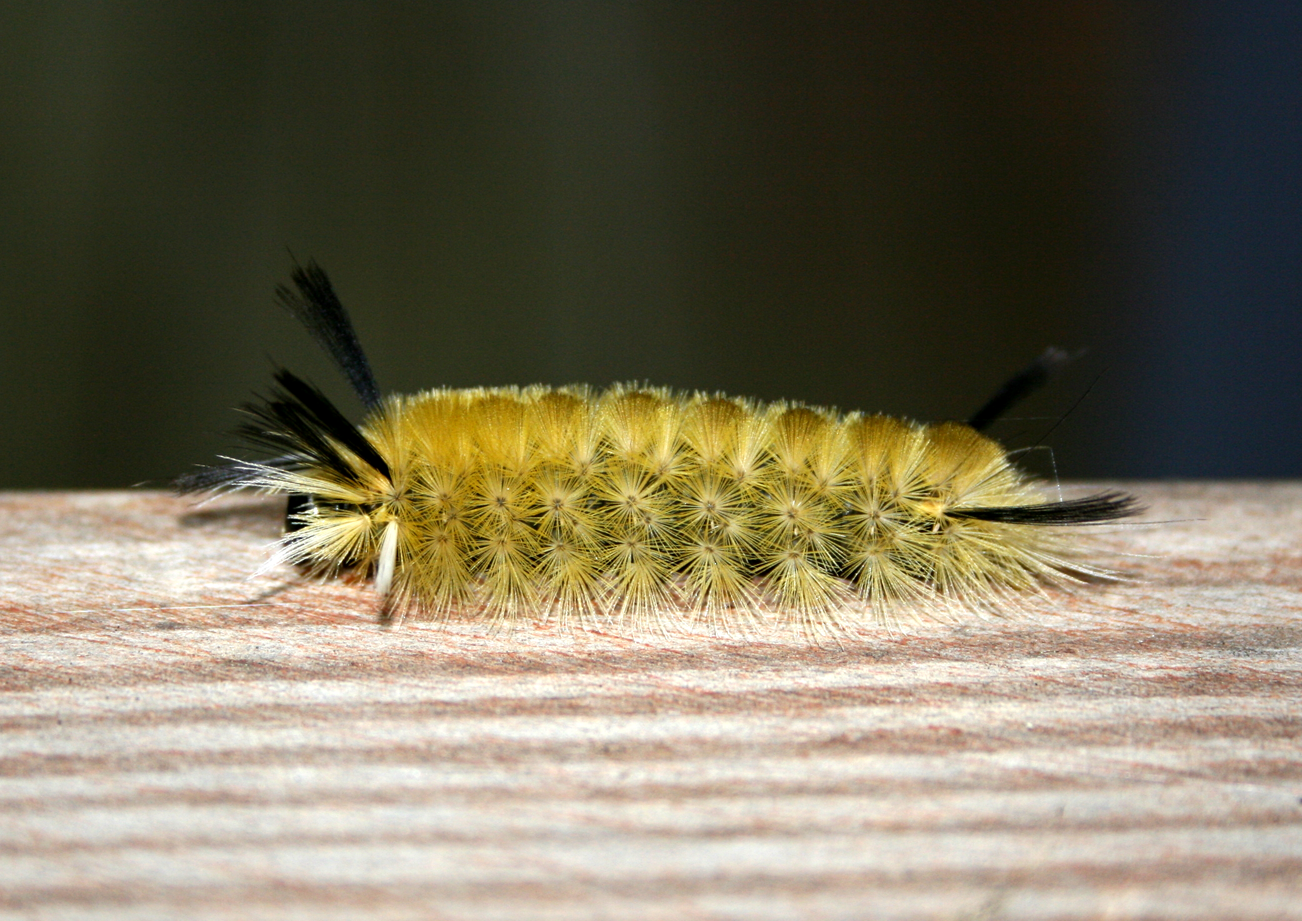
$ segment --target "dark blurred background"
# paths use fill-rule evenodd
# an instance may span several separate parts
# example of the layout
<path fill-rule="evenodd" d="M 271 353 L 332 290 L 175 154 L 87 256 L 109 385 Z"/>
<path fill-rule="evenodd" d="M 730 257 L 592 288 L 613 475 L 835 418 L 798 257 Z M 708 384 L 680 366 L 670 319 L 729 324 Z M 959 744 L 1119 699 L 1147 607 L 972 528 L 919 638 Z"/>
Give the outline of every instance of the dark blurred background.
<path fill-rule="evenodd" d="M 356 405 L 317 349 L 271 299 L 295 256 L 320 260 L 350 308 L 384 389 L 629 379 L 938 419 L 965 417 L 1004 379 L 1050 344 L 1089 353 L 993 433 L 1018 446 L 1048 438 L 1063 477 L 1302 475 L 1302 146 L 1302 5 L 1084 2 L 708 3 L 551 2 L 166 4 L 70 0 L 0 6 L 0 488 L 117 486 L 172 476 L 231 448 L 232 407 L 266 384 L 273 359 L 315 379 L 352 411 Z"/>

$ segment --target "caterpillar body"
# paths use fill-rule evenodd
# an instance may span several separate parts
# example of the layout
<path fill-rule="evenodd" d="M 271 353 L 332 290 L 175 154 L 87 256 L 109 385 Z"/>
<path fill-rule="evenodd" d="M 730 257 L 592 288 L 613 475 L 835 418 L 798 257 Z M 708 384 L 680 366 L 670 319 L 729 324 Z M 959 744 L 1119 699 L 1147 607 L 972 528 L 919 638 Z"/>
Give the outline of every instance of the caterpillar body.
<path fill-rule="evenodd" d="M 925 425 L 889 417 L 637 385 L 454 389 L 382 397 L 346 312 L 322 269 L 310 262 L 277 295 L 333 357 L 368 410 L 363 423 L 354 426 L 318 389 L 282 368 L 271 395 L 248 405 L 243 437 L 272 456 L 202 469 L 175 482 L 181 492 L 248 487 L 288 495 L 287 531 L 274 558 L 329 576 L 348 570 L 372 575 L 382 601 L 382 617 L 478 615 L 492 619 L 612 617 L 655 622 L 678 616 L 715 622 L 782 619 L 814 630 L 876 617 L 901 604 L 926 613 L 980 605 L 1043 585 L 1099 572 L 1081 559 L 1069 528 L 1121 519 L 1140 510 L 1133 496 L 1113 491 L 1068 501 L 1052 501 L 1012 463 L 1004 448 L 978 431 L 1046 376 L 1063 355 L 1050 349 L 968 421 Z"/>

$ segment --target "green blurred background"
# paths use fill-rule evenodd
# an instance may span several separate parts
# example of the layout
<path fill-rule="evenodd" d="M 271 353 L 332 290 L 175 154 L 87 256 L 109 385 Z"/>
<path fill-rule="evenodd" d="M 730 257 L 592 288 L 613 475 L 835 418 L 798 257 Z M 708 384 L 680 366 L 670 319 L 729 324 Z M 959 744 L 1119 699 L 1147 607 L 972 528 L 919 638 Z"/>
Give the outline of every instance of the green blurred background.
<path fill-rule="evenodd" d="M 69 0 L 0 8 L 0 414 L 0 488 L 117 486 L 168 478 L 231 448 L 232 408 L 267 383 L 273 360 L 312 378 L 354 410 L 337 374 L 270 296 L 296 256 L 323 264 L 352 313 L 383 388 L 634 380 L 934 418 L 962 418 L 1049 343 L 1090 353 L 994 433 L 1014 445 L 1034 443 L 1089 390 L 1049 439 L 1064 477 L 1302 475 L 1299 167 L 1299 13 L 1295 5 L 996 3 L 109 3 Z"/>

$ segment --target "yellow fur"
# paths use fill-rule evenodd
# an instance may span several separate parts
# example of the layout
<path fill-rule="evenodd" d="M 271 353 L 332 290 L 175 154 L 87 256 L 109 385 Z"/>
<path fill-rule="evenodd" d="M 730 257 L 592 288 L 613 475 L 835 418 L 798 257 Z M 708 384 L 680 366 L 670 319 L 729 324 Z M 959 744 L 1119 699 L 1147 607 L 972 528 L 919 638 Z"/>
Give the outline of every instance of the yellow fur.
<path fill-rule="evenodd" d="M 376 572 L 386 527 L 396 528 L 391 604 L 425 617 L 485 610 L 502 619 L 601 614 L 643 619 L 678 610 L 728 619 L 778 615 L 805 625 L 837 622 L 853 610 L 879 610 L 896 600 L 980 599 L 1061 577 L 1066 566 L 1059 528 L 954 517 L 955 510 L 1031 505 L 1044 500 L 996 443 L 959 423 L 928 425 L 781 402 L 775 404 L 625 385 L 597 393 L 584 388 L 438 390 L 387 398 L 360 428 L 390 468 L 390 479 L 358 460 L 352 483 L 326 468 L 287 470 L 262 465 L 244 484 L 316 498 L 283 541 L 280 559 L 329 573 L 349 566 Z"/>

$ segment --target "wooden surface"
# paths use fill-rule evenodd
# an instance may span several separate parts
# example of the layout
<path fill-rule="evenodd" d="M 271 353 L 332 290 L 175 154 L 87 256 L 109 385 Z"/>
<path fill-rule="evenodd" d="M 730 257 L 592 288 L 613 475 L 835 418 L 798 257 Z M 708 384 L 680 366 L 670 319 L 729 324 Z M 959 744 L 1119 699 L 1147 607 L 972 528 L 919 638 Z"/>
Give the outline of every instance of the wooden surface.
<path fill-rule="evenodd" d="M 202 508 L 155 493 L 5 494 L 0 506 L 0 917 L 41 918 L 1079 918 L 1302 917 L 1302 484 L 1137 485 L 1160 524 L 1117 528 L 1101 537 L 1136 581 L 1036 599 L 1029 612 L 1006 620 L 881 631 L 814 646 L 797 637 L 618 636 L 527 628 L 496 634 L 426 625 L 377 628 L 372 594 L 363 587 L 304 584 L 284 570 L 249 581 L 279 529 L 277 503 L 238 497 Z"/>

